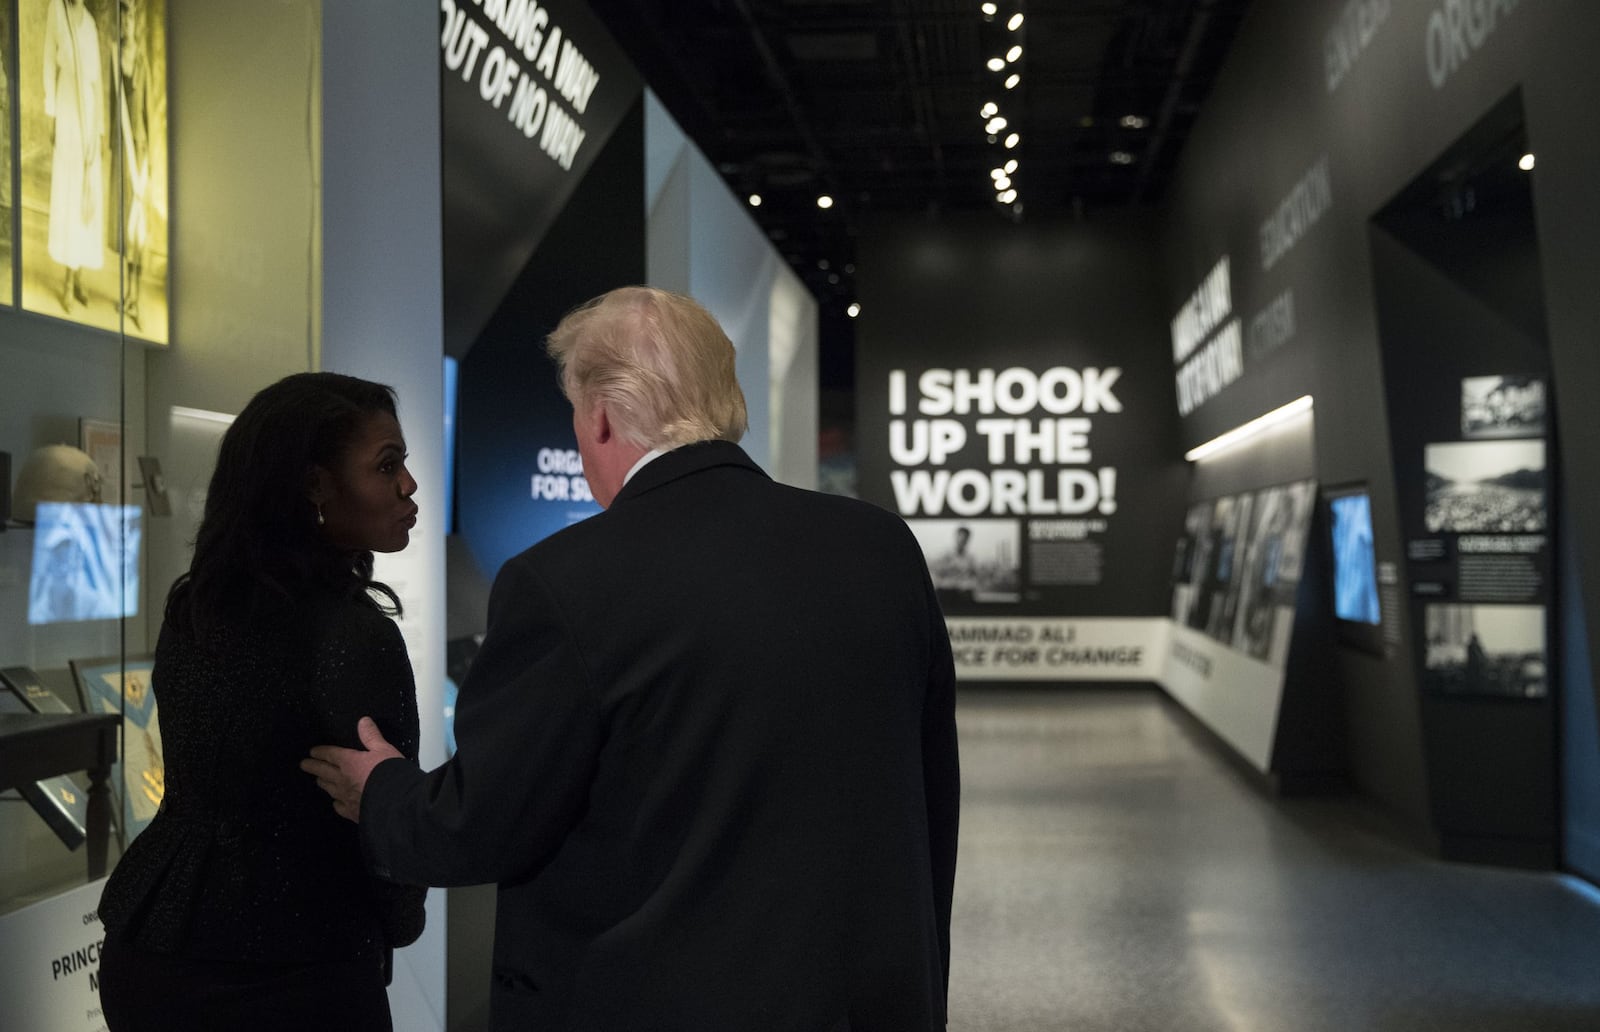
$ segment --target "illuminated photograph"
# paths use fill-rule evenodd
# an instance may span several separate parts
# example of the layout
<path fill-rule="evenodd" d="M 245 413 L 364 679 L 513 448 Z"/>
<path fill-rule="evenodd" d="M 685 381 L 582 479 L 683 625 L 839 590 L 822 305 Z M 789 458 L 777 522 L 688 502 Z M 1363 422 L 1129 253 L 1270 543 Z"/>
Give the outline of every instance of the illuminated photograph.
<path fill-rule="evenodd" d="M 1545 611 L 1543 606 L 1513 605 L 1460 605 L 1436 604 L 1425 607 L 1425 687 L 1434 693 L 1453 695 L 1484 695 L 1519 698 L 1538 698 L 1547 695 Z"/>
<path fill-rule="evenodd" d="M 1015 601 L 1020 591 L 1020 526 L 1017 521 L 1004 519 L 916 519 L 907 521 L 923 550 L 935 588 L 941 592 L 958 592 L 977 601 Z"/>
<path fill-rule="evenodd" d="M 165 0 L 24 0 L 20 5 L 18 84 L 21 155 L 19 212 L 21 233 L 22 305 L 28 310 L 162 344 L 168 342 L 168 272 Z"/>
<path fill-rule="evenodd" d="M 1545 448 L 1543 440 L 1428 443 L 1424 451 L 1426 495 L 1425 526 L 1430 533 L 1528 533 L 1546 530 L 1545 477 Z"/>
<path fill-rule="evenodd" d="M 1534 437 L 1544 434 L 1546 404 L 1543 380 L 1526 376 L 1501 375 L 1464 378 L 1462 382 L 1461 422 L 1463 436 L 1467 438 Z"/>
<path fill-rule="evenodd" d="M 112 767 L 112 783 L 122 802 L 116 820 L 124 848 L 153 820 L 164 798 L 164 762 L 158 710 L 152 684 L 153 660 L 148 656 L 110 657 L 70 661 L 84 713 L 122 714 L 122 753 Z"/>
<path fill-rule="evenodd" d="M 10 63 L 11 7 L 10 3 L 0 3 L 0 305 L 12 305 L 14 213 L 12 194 L 12 142 L 11 131 L 16 75 Z"/>

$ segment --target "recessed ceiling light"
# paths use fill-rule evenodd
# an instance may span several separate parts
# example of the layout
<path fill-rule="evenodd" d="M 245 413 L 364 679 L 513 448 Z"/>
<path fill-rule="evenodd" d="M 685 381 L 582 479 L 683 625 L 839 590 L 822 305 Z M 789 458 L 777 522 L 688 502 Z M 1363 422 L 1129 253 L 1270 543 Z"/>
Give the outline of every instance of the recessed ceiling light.
<path fill-rule="evenodd" d="M 1023 49 L 1020 45 L 1014 45 L 1008 51 L 1005 58 L 1008 63 L 1012 63 L 1019 59 L 1022 55 Z"/>
<path fill-rule="evenodd" d="M 997 7 L 996 3 L 990 2 L 984 2 L 981 6 L 982 13 L 991 17 L 997 13 Z"/>
<path fill-rule="evenodd" d="M 1523 155 L 1518 164 L 1519 168 L 1524 171 L 1531 171 L 1535 166 L 1535 155 L 1531 152 Z"/>
<path fill-rule="evenodd" d="M 857 302 L 851 302 L 846 309 L 847 316 L 853 319 L 859 315 L 861 308 L 860 304 Z"/>
<path fill-rule="evenodd" d="M 1019 12 L 1012 15 L 1007 24 L 1008 29 L 1015 31 L 1020 28 L 1024 20 L 1023 14 Z"/>
<path fill-rule="evenodd" d="M 991 101 L 985 103 L 980 110 L 980 117 L 987 119 L 998 113 L 998 105 Z"/>
<path fill-rule="evenodd" d="M 999 71 L 1003 70 L 1006 64 L 1005 60 L 999 56 L 988 59 L 987 66 L 991 71 Z"/>
<path fill-rule="evenodd" d="M 1002 168 L 1003 174 L 1009 175 L 1015 172 L 1018 166 L 1018 163 L 1016 159 L 1009 159 Z"/>
<path fill-rule="evenodd" d="M 1009 177 L 1003 175 L 995 179 L 994 185 L 997 190 L 1002 192 L 1010 189 L 1011 185 L 1011 181 Z"/>
<path fill-rule="evenodd" d="M 1005 138 L 1004 145 L 1006 149 L 1013 149 L 1020 141 L 1020 135 L 1014 132 Z"/>
<path fill-rule="evenodd" d="M 989 121 L 986 126 L 986 131 L 990 134 L 996 134 L 1007 126 L 1007 120 L 1002 116 L 996 116 Z"/>
<path fill-rule="evenodd" d="M 997 200 L 1003 204 L 1009 204 L 1016 200 L 1017 194 L 1016 190 L 1007 190 L 997 196 Z"/>
<path fill-rule="evenodd" d="M 1004 82 L 1004 88 L 1011 91 L 1020 81 L 1020 75 L 1016 73 L 1012 73 Z"/>
<path fill-rule="evenodd" d="M 817 207 L 824 209 L 832 208 L 834 201 L 831 196 L 825 194 L 818 196 L 816 201 Z"/>
<path fill-rule="evenodd" d="M 759 207 L 762 203 L 762 197 L 758 194 L 752 193 L 748 199 L 748 203 L 753 207 Z"/>

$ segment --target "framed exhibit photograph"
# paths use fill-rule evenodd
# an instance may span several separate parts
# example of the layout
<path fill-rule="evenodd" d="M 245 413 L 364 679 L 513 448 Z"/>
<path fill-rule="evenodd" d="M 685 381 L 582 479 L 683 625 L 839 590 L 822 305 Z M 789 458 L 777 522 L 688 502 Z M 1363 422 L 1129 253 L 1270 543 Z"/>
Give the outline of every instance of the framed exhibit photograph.
<path fill-rule="evenodd" d="M 1463 437 L 1470 439 L 1544 436 L 1546 415 L 1545 386 L 1541 379 L 1524 375 L 1499 375 L 1463 378 L 1461 386 L 1461 428 Z"/>
<path fill-rule="evenodd" d="M 1432 443 L 1425 445 L 1424 458 L 1426 502 L 1424 523 L 1428 533 L 1536 533 L 1546 530 L 1545 443 L 1538 439 Z"/>
<path fill-rule="evenodd" d="M 164 767 L 158 714 L 152 684 L 153 657 L 146 655 L 124 657 L 114 656 L 69 661 L 84 713 L 114 713 L 122 715 L 122 741 L 118 761 L 112 766 L 112 785 L 122 804 L 115 811 L 115 819 L 123 849 L 152 821 L 164 796 Z"/>
<path fill-rule="evenodd" d="M 21 0 L 16 4 L 18 55 L 14 92 L 20 141 L 20 194 L 12 210 L 20 215 L 21 306 L 30 311 L 158 344 L 168 344 L 168 205 L 166 0 Z"/>
<path fill-rule="evenodd" d="M 13 143 L 12 134 L 12 114 L 15 102 L 16 76 L 11 64 L 12 7 L 10 3 L 0 3 L 0 305 L 9 306 L 13 304 L 13 243 L 15 222 L 12 182 Z"/>
<path fill-rule="evenodd" d="M 113 504 L 121 504 L 127 495 L 122 472 L 122 427 L 118 422 L 80 417 L 79 422 L 79 448 L 90 457 L 101 475 L 102 491 L 102 501 Z"/>
<path fill-rule="evenodd" d="M 1425 607 L 1424 688 L 1439 695 L 1541 698 L 1548 695 L 1546 645 L 1545 608 L 1537 605 L 1476 605 L 1430 604 Z"/>
<path fill-rule="evenodd" d="M 942 593 L 960 593 L 975 601 L 1014 602 L 1020 597 L 1021 561 L 1021 529 L 1018 521 L 1009 519 L 933 519 L 906 520 L 922 549 L 936 590 Z"/>

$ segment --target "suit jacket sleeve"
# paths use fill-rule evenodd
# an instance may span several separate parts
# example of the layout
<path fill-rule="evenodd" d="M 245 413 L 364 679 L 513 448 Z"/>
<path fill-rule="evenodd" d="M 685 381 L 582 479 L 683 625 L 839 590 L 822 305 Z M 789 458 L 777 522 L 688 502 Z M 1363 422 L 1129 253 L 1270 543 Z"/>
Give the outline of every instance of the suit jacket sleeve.
<path fill-rule="evenodd" d="M 952 652 L 944 619 L 931 582 L 925 588 L 930 617 L 930 654 L 927 693 L 924 702 L 922 735 L 925 797 L 927 801 L 932 872 L 946 995 L 948 991 L 950 959 L 950 923 L 956 863 L 960 794 L 960 783 L 955 704 L 955 675 Z"/>
<path fill-rule="evenodd" d="M 398 880 L 441 886 L 501 882 L 527 876 L 544 865 L 582 815 L 603 735 L 600 712 L 583 660 L 553 594 L 521 557 L 506 563 L 491 592 L 487 636 L 458 695 L 455 726 L 456 754 L 441 767 L 426 773 L 395 759 L 375 767 L 363 793 L 360 823 L 363 844 L 372 867 Z"/>

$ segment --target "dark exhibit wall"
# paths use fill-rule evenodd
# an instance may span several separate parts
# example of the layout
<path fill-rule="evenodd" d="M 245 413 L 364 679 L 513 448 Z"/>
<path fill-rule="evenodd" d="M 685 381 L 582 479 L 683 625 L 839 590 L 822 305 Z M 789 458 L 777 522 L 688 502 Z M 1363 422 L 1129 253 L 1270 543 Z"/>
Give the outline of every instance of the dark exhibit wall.
<path fill-rule="evenodd" d="M 643 105 L 636 102 L 611 137 L 460 365 L 457 425 L 458 531 L 466 538 L 485 578 L 491 579 L 504 561 L 547 535 L 598 511 L 583 477 L 572 428 L 571 407 L 561 393 L 555 367 L 545 350 L 545 338 L 569 309 L 617 285 L 644 281 L 644 204 L 618 203 L 618 198 L 639 197 L 643 180 Z"/>
<path fill-rule="evenodd" d="M 1156 248 L 1153 224 L 1131 220 L 1018 226 L 982 214 L 939 222 L 886 222 L 869 228 L 861 241 L 858 279 L 863 310 L 858 325 L 857 424 L 861 496 L 903 515 L 922 544 L 956 640 L 961 676 L 988 679 L 1160 679 L 1159 618 L 1166 613 L 1171 553 L 1148 546 L 1176 535 L 1184 471 L 1177 455 L 1176 418 L 1154 284 Z"/>
<path fill-rule="evenodd" d="M 1266 0 L 1252 9 L 1201 118 L 1171 195 L 1166 310 L 1174 316 L 1172 376 L 1189 387 L 1181 438 L 1189 446 L 1307 393 L 1315 396 L 1315 476 L 1323 485 L 1364 484 L 1370 493 L 1376 567 L 1395 576 L 1403 603 L 1384 606 L 1386 654 L 1341 648 L 1336 663 L 1350 725 L 1349 760 L 1354 780 L 1427 836 L 1437 831 L 1444 801 L 1426 762 L 1427 742 L 1447 732 L 1437 713 L 1425 712 L 1417 671 L 1428 630 L 1412 618 L 1413 575 L 1401 529 L 1420 501 L 1395 486 L 1424 461 L 1400 431 L 1422 416 L 1422 394 L 1470 409 L 1464 380 L 1518 372 L 1496 358 L 1483 368 L 1450 368 L 1443 388 L 1430 382 L 1426 357 L 1410 366 L 1415 383 L 1386 384 L 1375 278 L 1389 274 L 1374 262 L 1377 215 L 1490 111 L 1520 90 L 1528 143 L 1538 162 L 1530 173 L 1544 276 L 1532 290 L 1514 248 L 1488 255 L 1490 281 L 1515 284 L 1498 292 L 1542 296 L 1551 370 L 1551 437 L 1567 455 L 1596 453 L 1600 430 L 1577 403 L 1600 390 L 1600 297 L 1593 289 L 1592 270 L 1600 266 L 1600 201 L 1591 185 L 1600 150 L 1585 118 L 1600 93 L 1592 56 L 1600 50 L 1600 9 L 1589 5 L 1449 0 Z M 1578 583 L 1555 585 L 1554 598 L 1597 597 L 1600 557 L 1588 544 L 1600 536 L 1600 496 L 1582 489 L 1578 467 L 1569 464 L 1574 488 L 1562 492 L 1563 470 L 1552 464 L 1552 488 L 1568 502 L 1574 519 L 1556 532 L 1576 538 Z M 1469 185 L 1439 217 L 1472 218 L 1476 199 Z M 1453 340 L 1441 327 L 1407 346 L 1448 352 Z M 1225 259 L 1227 293 L 1204 291 Z M 1468 285 L 1486 269 L 1452 268 L 1447 274 Z M 1586 608 L 1589 634 L 1596 631 L 1593 605 Z"/>
<path fill-rule="evenodd" d="M 612 286 L 644 279 L 643 88 L 637 73 L 584 3 L 568 0 L 557 3 L 493 5 L 441 4 L 441 87 L 445 350 L 458 361 L 455 512 L 478 576 L 489 581 L 508 557 L 595 510 L 572 435 L 570 413 L 543 342 L 565 311 Z"/>
<path fill-rule="evenodd" d="M 471 347 L 574 192 L 619 122 L 638 100 L 643 86 L 631 64 L 582 0 L 546 0 L 542 3 L 486 4 L 442 0 L 441 11 L 441 95 L 443 144 L 445 345 L 447 353 L 459 358 Z"/>

